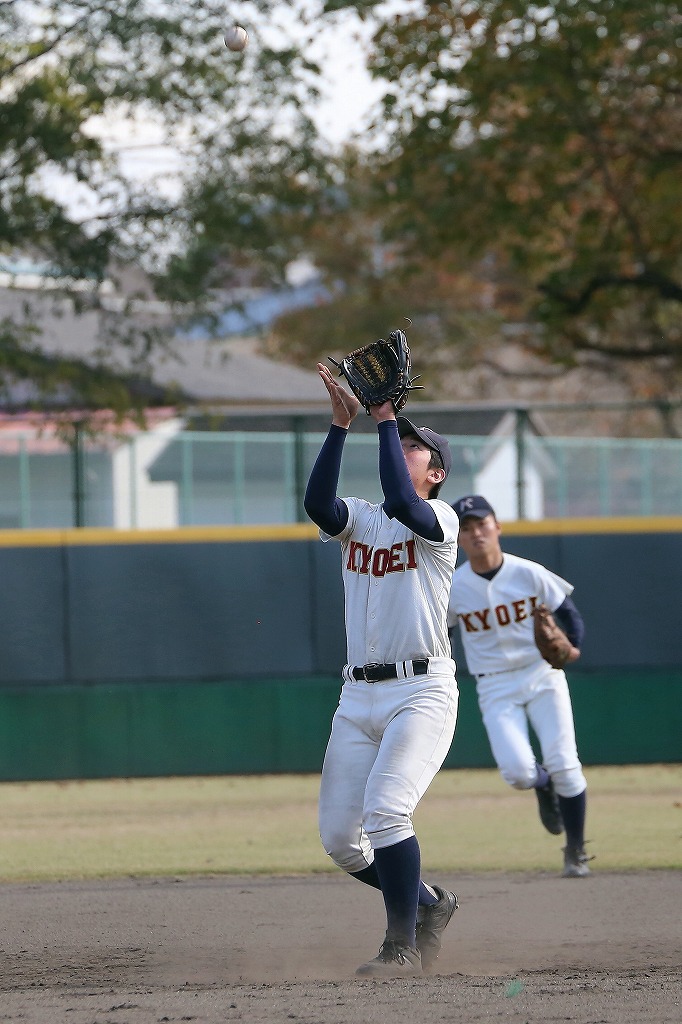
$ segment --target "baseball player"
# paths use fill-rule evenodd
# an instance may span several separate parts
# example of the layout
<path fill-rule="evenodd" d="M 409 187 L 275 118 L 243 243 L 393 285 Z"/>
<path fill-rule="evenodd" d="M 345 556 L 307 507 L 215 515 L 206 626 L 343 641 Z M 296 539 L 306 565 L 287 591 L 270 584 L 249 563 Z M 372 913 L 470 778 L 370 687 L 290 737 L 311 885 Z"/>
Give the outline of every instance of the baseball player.
<path fill-rule="evenodd" d="M 322 541 L 339 541 L 345 596 L 347 662 L 342 671 L 343 684 L 324 760 L 319 799 L 319 819 L 321 842 L 334 863 L 357 879 L 382 891 L 388 927 L 378 956 L 358 968 L 358 975 L 370 977 L 414 976 L 434 967 L 444 931 L 458 905 L 456 894 L 420 880 L 420 848 L 411 822 L 414 810 L 447 756 L 455 730 L 458 694 L 447 626 L 447 606 L 456 559 L 458 520 L 450 505 L 436 496 L 452 465 L 448 440 L 426 427 L 417 427 L 404 417 L 397 418 L 391 401 L 370 408 L 378 430 L 380 479 L 385 501 L 376 505 L 357 497 L 340 498 L 335 495 L 347 432 L 360 407 L 357 399 L 342 388 L 323 364 L 316 365 L 331 399 L 332 423 L 310 477 L 305 498 L 306 512 L 319 527 Z"/>
<path fill-rule="evenodd" d="M 460 520 L 459 545 L 469 559 L 454 572 L 448 615 L 449 628 L 458 623 L 469 670 L 475 676 L 478 700 L 495 761 L 505 782 L 517 789 L 535 789 L 541 821 L 550 834 L 565 834 L 563 877 L 584 877 L 590 874 L 584 843 L 586 804 L 586 782 L 577 753 L 572 710 L 566 677 L 563 670 L 552 668 L 540 655 L 534 637 L 532 608 L 541 603 L 548 607 L 564 630 L 571 645 L 568 662 L 578 659 L 584 630 L 582 618 L 571 599 L 572 585 L 536 562 L 501 552 L 500 540 L 501 529 L 491 505 L 480 494 L 460 498 L 453 506 Z M 543 764 L 537 763 L 529 738 L 529 721 L 540 743 Z"/>

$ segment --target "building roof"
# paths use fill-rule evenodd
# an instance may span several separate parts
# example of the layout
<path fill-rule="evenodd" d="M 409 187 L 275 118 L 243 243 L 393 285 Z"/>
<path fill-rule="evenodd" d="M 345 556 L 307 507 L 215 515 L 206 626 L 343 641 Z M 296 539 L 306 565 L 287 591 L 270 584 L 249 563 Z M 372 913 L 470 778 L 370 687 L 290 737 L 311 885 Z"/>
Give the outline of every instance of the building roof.
<path fill-rule="evenodd" d="M 207 402 L 236 403 L 282 402 L 289 396 L 295 396 L 297 402 L 318 402 L 323 386 L 316 371 L 310 371 L 271 360 L 260 352 L 258 338 L 232 337 L 220 340 L 192 339 L 174 339 L 171 346 L 172 356 L 159 355 L 153 359 L 153 379 L 159 384 L 178 389 L 188 402 L 203 403 Z"/>
<path fill-rule="evenodd" d="M 86 309 L 76 315 L 74 299 L 60 291 L 56 280 L 41 288 L 40 273 L 25 274 L 23 262 L 9 268 L 0 263 L 0 319 L 11 318 L 21 322 L 28 304 L 39 328 L 33 340 L 47 359 L 63 359 L 110 368 L 150 407 L 175 403 L 187 413 L 190 429 L 269 430 L 326 430 L 330 413 L 324 388 L 314 368 L 306 369 L 270 359 L 263 351 L 257 332 L 284 310 L 322 300 L 319 283 L 310 281 L 276 292 L 243 288 L 227 297 L 212 324 L 196 325 L 176 334 L 168 305 L 155 299 L 148 282 L 137 268 L 124 268 L 98 294 L 102 310 Z M 490 367 L 457 372 L 449 392 L 461 400 L 452 402 L 431 402 L 412 396 L 406 413 L 450 436 L 485 436 L 514 429 L 514 408 L 522 412 L 531 431 L 559 436 L 638 436 L 678 436 L 682 430 L 682 400 L 634 402 L 609 371 L 576 370 L 549 380 L 532 373 L 524 377 L 526 364 L 518 351 L 512 367 L 515 393 L 505 378 L 496 379 Z M 121 319 L 129 303 L 141 327 L 153 325 L 167 331 L 167 347 L 152 350 L 142 371 L 132 358 L 132 348 L 108 341 L 105 328 Z M 66 386 L 45 401 L 31 380 L 13 380 L 6 373 L 0 384 L 0 410 L 17 411 L 33 408 L 69 409 L 74 404 Z M 493 395 L 517 394 L 510 401 L 460 401 L 469 394 Z M 373 431 L 373 420 L 361 414 L 353 425 L 354 432 Z M 74 297 L 87 305 L 89 282 Z M 512 359 L 509 345 L 504 354 Z"/>
<path fill-rule="evenodd" d="M 164 348 L 153 350 L 147 361 L 150 393 L 159 398 L 164 389 L 171 389 L 182 402 L 281 402 L 291 395 L 303 402 L 319 400 L 322 385 L 316 372 L 273 361 L 261 353 L 258 337 L 233 335 L 214 340 L 198 328 L 192 332 L 169 336 Z M 77 314 L 71 299 L 63 294 L 37 289 L 0 287 L 0 318 L 10 317 L 19 322 L 25 321 L 27 305 L 39 329 L 32 340 L 46 356 L 80 361 L 94 365 L 104 362 L 123 375 L 142 375 L 123 344 L 118 347 L 113 358 L 108 350 L 103 321 L 108 315 L 113 318 L 121 315 L 121 297 L 104 296 L 105 313 L 90 309 Z M 14 408 L 34 402 L 38 396 L 35 388 L 27 381 L 9 381 L 0 396 L 0 408 Z M 168 310 L 160 303 L 141 300 L 138 313 L 141 325 L 155 324 L 162 327 L 170 322 Z M 234 322 L 243 326 L 266 314 L 252 304 L 252 321 L 248 321 L 246 313 L 232 315 Z M 283 300 L 279 304 L 267 303 L 267 309 L 279 311 Z M 69 396 L 60 395 L 53 404 L 63 405 Z"/>

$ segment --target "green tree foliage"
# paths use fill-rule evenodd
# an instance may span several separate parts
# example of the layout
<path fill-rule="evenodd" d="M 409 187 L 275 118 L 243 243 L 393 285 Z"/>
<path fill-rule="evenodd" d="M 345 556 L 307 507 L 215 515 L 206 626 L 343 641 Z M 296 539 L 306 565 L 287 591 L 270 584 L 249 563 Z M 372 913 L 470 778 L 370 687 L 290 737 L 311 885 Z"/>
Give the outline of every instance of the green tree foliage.
<path fill-rule="evenodd" d="M 419 374 L 433 397 L 441 368 L 452 360 L 451 340 L 455 337 L 460 360 L 479 358 L 484 345 L 502 328 L 502 274 L 495 273 L 500 308 L 493 308 L 489 300 L 490 272 L 485 260 L 471 259 L 453 269 L 449 264 L 411 256 L 399 232 L 391 239 L 387 230 L 385 190 L 369 159 L 359 158 L 357 152 L 350 149 L 338 159 L 337 167 L 343 186 L 329 191 L 317 217 L 302 232 L 302 244 L 317 268 L 322 272 L 330 294 L 330 302 L 280 315 L 266 342 L 269 353 L 306 366 L 333 354 L 336 358 L 362 343 L 384 336 L 395 327 L 406 330 L 418 362 Z M 512 293 L 505 294 L 505 311 L 517 316 Z"/>
<path fill-rule="evenodd" d="M 410 316 L 431 345 L 423 366 L 428 377 L 452 346 L 474 362 L 503 339 L 503 327 L 513 324 L 528 347 L 555 363 L 571 364 L 587 351 L 626 364 L 657 366 L 660 394 L 672 393 L 678 379 L 682 346 L 680 238 L 680 14 L 678 5 L 660 0 L 559 0 L 539 6 L 515 0 L 482 0 L 405 3 L 255 0 L 247 4 L 204 0 L 191 6 L 178 0 L 11 0 L 0 4 L 0 257 L 21 251 L 49 265 L 80 312 L 104 307 L 101 284 L 120 267 L 143 266 L 174 316 L 215 312 L 215 292 L 240 282 L 279 283 L 291 258 L 307 254 L 324 276 L 332 298 L 329 306 L 284 317 L 271 338 L 272 349 L 305 362 L 385 332 Z M 386 89 L 384 103 L 360 148 L 335 153 L 315 128 L 310 107 L 330 71 L 313 63 L 304 35 L 354 15 L 375 28 L 369 68 Z M 105 317 L 94 364 L 101 375 L 88 398 L 86 374 L 62 363 L 70 394 L 98 404 L 134 402 L 129 376 L 142 376 L 161 335 L 153 326 L 121 310 Z M 185 181 L 175 194 L 127 180 L 98 132 L 102 125 L 123 116 L 162 126 L 185 150 Z M 61 390 L 60 361 L 25 358 L 38 346 L 29 315 L 4 321 L 0 344 L 0 379 L 36 379 L 47 395 Z M 252 41 L 243 55 L 228 54 L 221 41 L 225 28 L 236 20 L 246 25 Z M 281 16 L 299 18 L 295 36 L 272 28 Z M 107 373 L 129 382 L 107 397 Z"/>
<path fill-rule="evenodd" d="M 681 16 L 678 4 L 654 0 L 557 0 L 541 5 L 512 0 L 446 0 L 400 6 L 400 14 L 386 14 L 385 6 L 347 3 L 326 6 L 366 15 L 368 5 L 378 20 L 370 69 L 387 86 L 382 115 L 376 119 L 371 153 L 365 158 L 374 189 L 371 211 L 375 237 L 394 254 L 394 273 L 404 277 L 399 294 L 418 303 L 425 279 L 474 274 L 481 286 L 467 298 L 456 292 L 459 310 L 438 318 L 446 334 L 462 329 L 462 314 L 479 327 L 467 336 L 479 342 L 491 324 L 491 305 L 501 319 L 521 324 L 527 345 L 553 361 L 571 364 L 584 352 L 598 352 L 608 359 L 658 366 L 661 392 L 674 390 L 682 361 L 682 189 L 680 131 L 682 127 Z"/>
<path fill-rule="evenodd" d="M 275 2 L 255 0 L 248 4 L 209 0 L 189 5 L 181 0 L 2 0 L 0 14 L 0 259 L 23 255 L 47 267 L 58 302 L 68 296 L 76 312 L 101 311 L 101 332 L 91 358 L 76 371 L 74 359 L 41 359 L 36 309 L 28 307 L 5 317 L 0 338 L 0 381 L 31 380 L 43 397 L 66 395 L 75 403 L 120 407 L 150 400 L 150 390 L 130 388 L 130 375 L 144 374 L 151 351 L 162 342 L 164 331 L 123 309 L 107 313 L 101 284 L 121 267 L 142 266 L 175 313 L 187 315 L 187 303 L 207 302 L 212 287 L 226 286 L 240 260 L 265 278 L 278 275 L 287 261 L 280 238 L 286 227 L 286 204 L 300 205 L 305 188 L 295 184 L 298 169 L 308 163 L 310 124 L 301 104 L 313 69 L 283 37 L 279 48 L 259 43 L 259 27 L 268 26 Z M 185 152 L 185 184 L 174 195 L 150 182 L 133 182 L 123 174 L 100 129 L 126 118 L 162 131 Z M 248 27 L 253 44 L 242 55 L 230 54 L 223 44 L 224 30 L 237 20 Z M 257 176 L 269 168 L 268 197 L 259 194 Z M 279 211 L 271 221 L 266 205 Z"/>

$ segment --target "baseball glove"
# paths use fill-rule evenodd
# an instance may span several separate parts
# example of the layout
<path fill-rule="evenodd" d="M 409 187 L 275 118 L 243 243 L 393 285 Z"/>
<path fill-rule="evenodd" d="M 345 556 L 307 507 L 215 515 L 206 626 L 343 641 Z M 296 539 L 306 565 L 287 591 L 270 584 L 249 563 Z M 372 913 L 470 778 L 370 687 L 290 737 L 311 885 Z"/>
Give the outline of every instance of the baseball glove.
<path fill-rule="evenodd" d="M 537 648 L 544 659 L 555 669 L 561 669 L 566 665 L 572 650 L 572 645 L 568 638 L 561 628 L 557 625 L 551 612 L 545 604 L 539 604 L 533 609 L 534 625 L 534 637 Z"/>
<path fill-rule="evenodd" d="M 339 376 L 345 377 L 353 393 L 369 414 L 370 407 L 392 401 L 396 413 L 401 410 L 407 401 L 409 391 L 423 387 L 413 383 L 418 377 L 411 377 L 411 356 L 406 336 L 401 330 L 393 330 L 386 339 L 381 339 L 350 352 L 340 363 L 331 357 L 327 357 L 339 370 Z"/>

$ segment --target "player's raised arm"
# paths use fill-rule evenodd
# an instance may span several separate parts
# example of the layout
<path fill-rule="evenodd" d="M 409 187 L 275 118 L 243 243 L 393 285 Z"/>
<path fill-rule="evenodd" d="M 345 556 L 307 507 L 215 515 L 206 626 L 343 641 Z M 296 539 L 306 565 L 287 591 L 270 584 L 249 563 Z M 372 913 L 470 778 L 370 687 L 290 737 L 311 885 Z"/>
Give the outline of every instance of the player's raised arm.
<path fill-rule="evenodd" d="M 335 381 L 330 371 L 323 364 L 317 363 L 318 372 L 329 394 L 332 411 L 332 422 L 329 432 L 316 461 L 309 479 L 304 499 L 304 507 L 308 515 L 318 527 L 331 536 L 337 536 L 348 523 L 348 509 L 344 501 L 336 495 L 343 450 L 348 430 L 359 409 L 359 402 Z"/>
<path fill-rule="evenodd" d="M 332 423 L 347 430 L 357 415 L 360 407 L 359 400 L 344 389 L 337 381 L 330 370 L 323 363 L 317 363 L 317 370 L 329 394 L 332 410 Z"/>
<path fill-rule="evenodd" d="M 397 418 L 389 401 L 381 406 L 371 407 L 371 413 L 378 426 L 380 447 L 379 460 L 380 479 L 385 498 L 384 511 L 389 518 L 394 518 L 420 536 L 433 541 L 443 541 L 443 530 L 428 499 L 436 496 L 446 476 L 442 458 L 435 444 L 446 446 L 448 441 L 426 428 L 417 428 L 404 417 Z"/>

